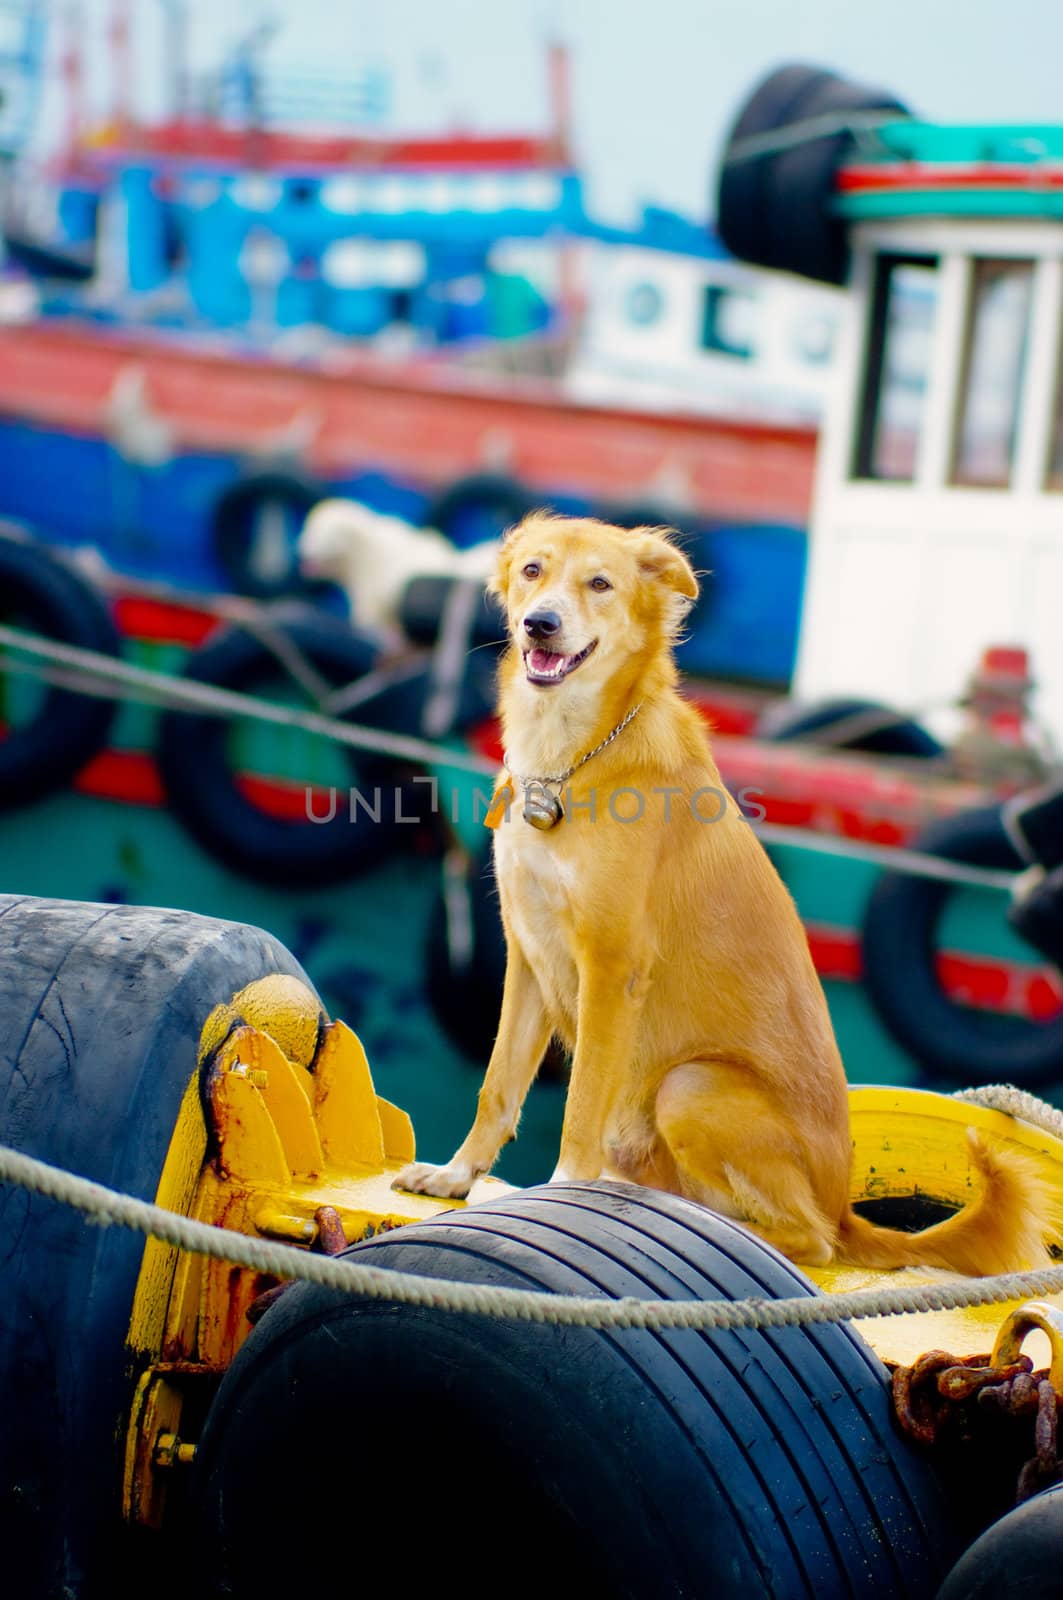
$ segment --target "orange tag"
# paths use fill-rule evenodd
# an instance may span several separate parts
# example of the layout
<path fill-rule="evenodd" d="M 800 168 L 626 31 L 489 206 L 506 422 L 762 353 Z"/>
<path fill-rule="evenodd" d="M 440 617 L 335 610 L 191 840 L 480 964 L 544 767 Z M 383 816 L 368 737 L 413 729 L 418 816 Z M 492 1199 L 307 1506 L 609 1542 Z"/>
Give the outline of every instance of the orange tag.
<path fill-rule="evenodd" d="M 484 826 L 490 829 L 496 829 L 504 819 L 509 805 L 513 800 L 515 793 L 514 786 L 511 778 L 507 776 L 496 787 L 484 819 Z"/>

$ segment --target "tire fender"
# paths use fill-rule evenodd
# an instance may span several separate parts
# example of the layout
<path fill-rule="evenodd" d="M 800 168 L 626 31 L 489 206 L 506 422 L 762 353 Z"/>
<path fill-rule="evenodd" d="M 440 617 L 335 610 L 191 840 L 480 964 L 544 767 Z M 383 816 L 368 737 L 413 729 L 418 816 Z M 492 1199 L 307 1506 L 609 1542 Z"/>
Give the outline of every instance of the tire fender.
<path fill-rule="evenodd" d="M 887 871 L 879 879 L 869 899 L 863 930 L 863 972 L 871 1001 L 888 1031 L 923 1067 L 943 1079 L 961 1086 L 1007 1081 L 1030 1088 L 1063 1079 L 1063 1015 L 1040 1023 L 1016 1017 L 986 1016 L 955 1003 L 940 984 L 936 968 L 936 931 L 951 888 L 945 882 Z M 914 848 L 958 863 L 1018 872 L 1022 863 L 1005 831 L 998 806 L 961 813 L 933 824 L 915 841 Z"/>
<path fill-rule="evenodd" d="M 57 641 L 117 658 L 120 653 L 119 637 L 105 601 L 78 573 L 34 541 L 0 534 L 0 619 Z M 36 713 L 25 724 L 17 725 L 0 740 L 0 809 L 25 804 L 67 784 L 104 745 L 116 713 L 117 701 L 49 686 Z"/>

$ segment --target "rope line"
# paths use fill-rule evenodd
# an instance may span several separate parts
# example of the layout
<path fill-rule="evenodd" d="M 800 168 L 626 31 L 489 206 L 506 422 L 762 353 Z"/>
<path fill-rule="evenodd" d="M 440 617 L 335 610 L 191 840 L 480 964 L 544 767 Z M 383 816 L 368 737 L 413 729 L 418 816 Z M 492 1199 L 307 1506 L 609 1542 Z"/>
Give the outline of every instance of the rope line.
<path fill-rule="evenodd" d="M 91 650 L 40 639 L 0 623 L 0 646 L 24 651 L 41 660 L 57 663 L 91 679 L 68 678 L 63 686 L 91 694 L 108 694 L 101 684 L 111 681 L 122 685 L 155 703 L 220 717 L 237 715 L 316 733 L 353 748 L 369 750 L 420 764 L 437 762 L 483 775 L 496 775 L 498 766 L 488 760 L 411 736 L 388 733 L 308 711 L 303 711 L 228 689 L 130 664 Z M 26 665 L 0 657 L 0 664 L 18 671 Z"/>
<path fill-rule="evenodd" d="M 0 655 L 0 667 L 12 673 L 34 676 L 75 692 L 220 717 L 238 716 L 297 729 L 329 738 L 348 747 L 370 751 L 422 765 L 439 765 L 495 779 L 500 763 L 426 739 L 382 731 L 314 711 L 301 710 L 217 686 L 127 663 L 105 654 L 51 641 L 0 623 L 0 647 L 30 653 L 34 662 L 20 661 L 9 655 Z M 864 861 L 891 871 L 964 886 L 1009 893 L 1017 880 L 1018 873 L 966 865 L 924 852 L 844 838 L 811 830 L 749 820 L 762 842 Z M 370 695 L 360 693 L 361 680 L 337 693 L 328 708 L 352 707 Z M 373 688 L 398 681 L 390 669 L 381 673 Z"/>
<path fill-rule="evenodd" d="M 876 134 L 879 128 L 903 119 L 903 113 L 894 110 L 850 111 L 825 113 L 756 135 L 750 135 L 734 141 L 725 155 L 723 162 L 724 167 L 739 165 L 764 155 L 776 154 L 821 139 L 845 133 L 851 134 L 860 142 Z"/>
<path fill-rule="evenodd" d="M 841 856 L 880 865 L 889 871 L 961 885 L 1011 893 L 1020 873 L 998 869 L 982 868 L 958 863 L 929 853 L 900 847 L 878 845 L 781 825 L 753 822 L 755 832 L 767 844 L 792 845 L 810 852 Z"/>
<path fill-rule="evenodd" d="M 628 1297 L 612 1300 L 498 1286 L 469 1284 L 377 1268 L 345 1258 L 316 1255 L 291 1246 L 217 1227 L 118 1192 L 0 1145 L 0 1182 L 13 1184 L 77 1209 L 97 1225 L 125 1227 L 189 1252 L 292 1280 L 314 1283 L 349 1295 L 465 1315 L 476 1314 L 560 1326 L 606 1329 L 718 1331 L 800 1327 L 995 1304 L 1063 1292 L 1063 1266 L 948 1283 L 868 1289 L 822 1296 L 765 1300 L 759 1297 L 736 1301 L 644 1300 Z M 998 1098 L 1015 1095 L 1040 1119 L 1063 1128 L 1063 1117 L 1050 1106 L 1008 1085 L 964 1091 L 956 1098 L 994 1106 Z"/>
<path fill-rule="evenodd" d="M 952 1099 L 982 1106 L 1005 1113 L 1040 1129 L 1063 1141 L 1063 1112 L 1029 1092 L 1010 1085 L 987 1085 L 954 1092 Z"/>

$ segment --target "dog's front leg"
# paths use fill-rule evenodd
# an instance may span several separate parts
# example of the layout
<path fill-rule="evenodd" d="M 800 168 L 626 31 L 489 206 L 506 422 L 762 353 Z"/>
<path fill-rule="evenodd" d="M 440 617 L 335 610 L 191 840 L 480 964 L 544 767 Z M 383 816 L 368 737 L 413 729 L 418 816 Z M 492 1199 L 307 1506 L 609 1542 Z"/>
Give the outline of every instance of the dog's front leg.
<path fill-rule="evenodd" d="M 416 1162 L 401 1170 L 391 1187 L 445 1197 L 464 1198 L 477 1178 L 491 1169 L 503 1145 L 515 1136 L 521 1108 L 552 1034 L 537 981 L 514 940 L 509 945 L 499 1029 L 480 1093 L 475 1121 L 464 1142 L 445 1167 Z"/>
<path fill-rule="evenodd" d="M 559 1162 L 551 1181 L 572 1179 L 593 1180 L 600 1176 L 605 1160 L 605 1141 L 610 1112 L 622 1092 L 632 1069 L 638 1027 L 647 988 L 646 963 L 632 956 L 630 945 L 608 956 L 599 951 L 580 969 L 576 1044 L 564 1116 Z"/>

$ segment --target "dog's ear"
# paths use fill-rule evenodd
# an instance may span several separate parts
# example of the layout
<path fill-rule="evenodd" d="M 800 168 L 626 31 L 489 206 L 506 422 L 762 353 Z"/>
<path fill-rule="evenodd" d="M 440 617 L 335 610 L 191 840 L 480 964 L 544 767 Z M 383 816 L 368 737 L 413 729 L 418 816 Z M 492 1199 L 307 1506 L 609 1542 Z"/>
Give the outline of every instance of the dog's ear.
<path fill-rule="evenodd" d="M 512 540 L 508 539 L 500 546 L 493 571 L 486 581 L 486 593 L 500 603 L 504 611 L 512 558 Z"/>
<path fill-rule="evenodd" d="M 659 580 L 684 599 L 692 601 L 698 597 L 699 589 L 697 579 L 687 559 L 681 550 L 660 533 L 647 530 L 643 532 L 638 549 L 638 561 L 640 572 L 647 577 Z"/>
<path fill-rule="evenodd" d="M 485 586 L 487 594 L 496 599 L 504 610 L 517 535 L 521 532 L 522 524 L 517 524 L 507 530 L 500 544 L 493 573 L 487 580 Z"/>

